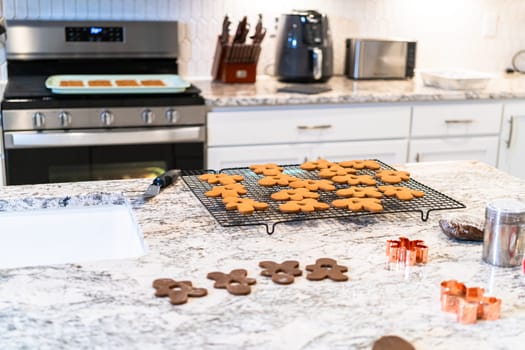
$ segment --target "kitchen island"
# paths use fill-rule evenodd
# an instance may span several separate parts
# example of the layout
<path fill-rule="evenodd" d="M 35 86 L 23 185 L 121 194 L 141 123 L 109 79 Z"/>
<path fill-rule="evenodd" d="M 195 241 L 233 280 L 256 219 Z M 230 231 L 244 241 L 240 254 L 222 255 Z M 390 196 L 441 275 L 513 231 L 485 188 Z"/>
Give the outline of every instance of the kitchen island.
<path fill-rule="evenodd" d="M 105 191 L 122 192 L 129 198 L 149 249 L 146 255 L 139 258 L 0 270 L 0 349 L 43 348 L 48 349 L 181 348 L 206 349 L 370 349 L 373 341 L 384 335 L 395 334 L 408 340 L 418 349 L 503 349 L 522 348 L 525 338 L 525 276 L 519 268 L 499 268 L 481 262 L 481 243 L 466 243 L 449 239 L 440 230 L 437 220 L 453 211 L 431 212 L 428 221 L 422 222 L 419 213 L 376 215 L 344 220 L 329 219 L 277 225 L 273 235 L 267 235 L 263 226 L 239 227 L 220 227 L 196 198 L 184 182 L 180 181 L 146 203 L 141 197 L 149 180 L 121 180 L 113 181 L 2 187 L 0 199 L 5 200 L 31 196 L 56 196 Z M 507 197 L 525 200 L 525 182 L 480 162 L 457 161 L 407 164 L 394 167 L 411 172 L 413 178 L 465 204 L 467 208 L 453 212 L 483 216 L 486 202 L 496 198 Z M 456 322 L 454 315 L 440 311 L 440 283 L 451 278 L 472 286 L 485 288 L 486 293 L 502 299 L 501 319 L 465 325 Z M 423 240 L 429 248 L 429 259 L 426 265 L 395 269 L 385 269 L 385 242 L 400 236 Z M 208 297 L 190 298 L 187 304 L 174 306 L 165 298 L 155 298 L 152 281 L 161 277 L 192 281 L 194 286 L 208 288 Z M 213 271 L 227 272 L 240 268 L 247 269 L 249 277 L 258 279 L 248 296 L 235 296 L 222 289 L 215 289 L 206 275 Z M 292 285 L 279 285 L 260 275 L 258 264 L 263 260 L 298 260 L 303 273 Z M 348 282 L 307 281 L 304 267 L 323 257 L 335 258 L 340 265 L 348 266 Z"/>

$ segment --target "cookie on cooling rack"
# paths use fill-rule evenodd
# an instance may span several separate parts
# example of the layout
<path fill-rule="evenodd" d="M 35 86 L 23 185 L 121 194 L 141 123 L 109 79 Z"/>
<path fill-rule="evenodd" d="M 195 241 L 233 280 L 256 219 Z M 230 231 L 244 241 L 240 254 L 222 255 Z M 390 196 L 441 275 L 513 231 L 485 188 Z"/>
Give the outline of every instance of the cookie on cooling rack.
<path fill-rule="evenodd" d="M 210 184 L 215 184 L 219 183 L 222 185 L 232 184 L 243 181 L 243 176 L 239 175 L 231 175 L 222 173 L 218 174 L 207 173 L 199 176 L 199 180 L 208 182 Z"/>
<path fill-rule="evenodd" d="M 306 179 L 299 179 L 289 183 L 289 186 L 293 188 L 305 188 L 311 191 L 319 191 L 317 190 L 326 191 L 331 191 L 335 190 L 335 186 L 334 186 L 332 181 L 324 179 L 320 180 Z"/>
<path fill-rule="evenodd" d="M 284 189 L 275 193 L 271 194 L 271 198 L 277 201 L 297 200 L 301 200 L 307 198 L 317 199 L 321 196 L 317 192 L 313 192 L 305 188 L 297 188 L 293 189 Z"/>
<path fill-rule="evenodd" d="M 376 172 L 376 177 L 383 181 L 381 182 L 394 184 L 409 180 L 410 176 L 410 173 L 405 171 L 391 170 L 381 170 Z"/>
<path fill-rule="evenodd" d="M 314 199 L 308 198 L 298 201 L 289 201 L 283 204 L 279 205 L 279 210 L 284 213 L 312 212 L 317 211 L 325 210 L 329 209 L 329 205 Z"/>
<path fill-rule="evenodd" d="M 319 170 L 318 177 L 326 179 L 330 179 L 335 176 L 342 176 L 350 174 L 356 174 L 357 170 L 356 170 L 352 168 L 345 168 L 339 165 L 333 165 L 327 168 Z"/>
<path fill-rule="evenodd" d="M 343 199 L 338 199 L 333 201 L 332 205 L 337 208 L 347 209 L 353 212 L 364 211 L 375 212 L 379 212 L 383 211 L 383 207 L 380 199 L 374 198 L 347 198 Z"/>
<path fill-rule="evenodd" d="M 302 169 L 311 171 L 319 169 L 324 169 L 337 164 L 324 159 L 319 159 L 315 161 L 308 161 L 301 164 L 300 167 Z"/>
<path fill-rule="evenodd" d="M 258 180 L 258 184 L 262 186 L 268 187 L 275 186 L 287 186 L 291 183 L 290 182 L 298 180 L 298 178 L 284 173 L 282 173 L 272 176 L 266 176 L 263 178 Z"/>
<path fill-rule="evenodd" d="M 273 176 L 279 174 L 283 171 L 283 168 L 278 165 L 274 163 L 267 163 L 265 164 L 254 164 L 249 166 L 250 169 L 256 174 L 261 174 L 265 176 Z"/>
<path fill-rule="evenodd" d="M 381 192 L 379 192 L 377 188 L 373 186 L 360 187 L 354 186 L 350 186 L 352 187 L 341 189 L 336 191 L 336 195 L 341 197 L 350 198 L 380 198 L 383 196 Z"/>
<path fill-rule="evenodd" d="M 268 204 L 263 202 L 259 202 L 254 200 L 250 198 L 242 197 L 244 198 L 231 197 L 223 198 L 223 202 L 227 210 L 237 210 L 241 214 L 247 215 L 251 214 L 255 211 L 264 210 L 268 208 Z"/>
<path fill-rule="evenodd" d="M 347 161 L 337 162 L 339 163 L 337 164 L 345 168 L 362 169 L 366 169 L 377 170 L 381 168 L 380 164 L 377 162 L 373 160 L 351 160 Z"/>
<path fill-rule="evenodd" d="M 235 184 L 231 184 L 219 186 L 215 186 L 210 190 L 204 193 L 206 197 L 220 197 L 224 198 L 229 197 L 238 197 L 247 193 L 247 191 L 244 185 L 237 183 L 233 183 Z"/>
<path fill-rule="evenodd" d="M 396 186 L 388 185 L 384 185 L 382 186 L 378 186 L 379 190 L 385 194 L 383 195 L 390 197 L 394 196 L 399 199 L 407 201 L 416 198 L 424 197 L 425 193 L 423 191 L 415 190 L 405 187 Z"/>
<path fill-rule="evenodd" d="M 372 176 L 368 175 L 359 175 L 347 174 L 349 175 L 338 176 L 334 176 L 331 180 L 337 183 L 345 183 L 349 185 L 360 185 L 360 184 L 369 186 L 374 185 L 377 183 L 375 179 Z"/>

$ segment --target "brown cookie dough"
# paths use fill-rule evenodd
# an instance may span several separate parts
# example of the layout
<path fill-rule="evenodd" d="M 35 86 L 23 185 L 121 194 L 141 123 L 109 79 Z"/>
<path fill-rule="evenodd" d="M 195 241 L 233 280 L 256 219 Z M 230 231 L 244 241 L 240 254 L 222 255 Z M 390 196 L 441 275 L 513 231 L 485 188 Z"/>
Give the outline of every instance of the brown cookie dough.
<path fill-rule="evenodd" d="M 336 260 L 329 258 L 321 258 L 317 259 L 315 265 L 306 265 L 306 270 L 311 272 L 306 275 L 307 279 L 313 281 L 317 281 L 322 280 L 328 278 L 334 281 L 348 281 L 348 276 L 343 273 L 348 271 L 347 267 L 337 264 Z"/>
<path fill-rule="evenodd" d="M 152 286 L 156 289 L 155 296 L 160 297 L 169 297 L 171 304 L 178 305 L 186 303 L 189 297 L 202 297 L 207 295 L 207 289 L 203 288 L 194 288 L 191 281 L 180 281 L 178 282 L 172 279 L 166 278 L 161 278 L 153 281 Z"/>
<path fill-rule="evenodd" d="M 354 212 L 363 211 L 375 212 L 379 212 L 383 211 L 383 207 L 380 199 L 374 198 L 347 198 L 343 199 L 338 199 L 333 201 L 332 205 L 337 208 L 347 209 Z"/>
<path fill-rule="evenodd" d="M 378 191 L 376 187 L 369 186 L 365 187 L 359 187 L 354 186 L 336 191 L 336 195 L 347 198 L 362 198 L 366 197 L 373 198 L 382 198 L 382 193 Z"/>
<path fill-rule="evenodd" d="M 227 198 L 223 198 L 223 202 L 227 210 L 237 210 L 241 214 L 247 215 L 252 214 L 256 210 L 258 211 L 268 209 L 268 204 L 263 202 L 259 202 L 249 198 L 225 197 Z"/>
<path fill-rule="evenodd" d="M 392 335 L 387 335 L 389 336 L 384 336 L 375 341 L 372 347 L 372 350 L 415 350 L 415 347 L 410 343 L 401 337 Z"/>
<path fill-rule="evenodd" d="M 379 190 L 384 193 L 385 196 L 390 197 L 394 196 L 399 199 L 406 201 L 411 200 L 414 198 L 419 198 L 424 196 L 425 194 L 423 191 L 415 190 L 409 188 L 396 186 L 386 185 L 381 186 L 377 186 Z"/>
<path fill-rule="evenodd" d="M 376 177 L 378 178 L 385 183 L 390 183 L 394 184 L 409 180 L 410 176 L 410 173 L 405 171 L 389 170 L 381 170 L 376 172 Z"/>
<path fill-rule="evenodd" d="M 294 260 L 289 260 L 279 264 L 275 262 L 271 261 L 261 261 L 259 264 L 260 267 L 264 269 L 261 273 L 261 275 L 272 278 L 272 281 L 278 284 L 290 284 L 294 282 L 294 277 L 302 275 L 302 271 L 298 269 L 299 265 L 299 262 Z"/>
<path fill-rule="evenodd" d="M 261 174 L 265 176 L 273 176 L 279 174 L 283 171 L 283 168 L 274 163 L 269 163 L 265 164 L 258 164 L 250 165 L 249 168 L 256 174 Z"/>
<path fill-rule="evenodd" d="M 297 200 L 301 200 L 307 198 L 317 199 L 321 196 L 316 192 L 312 192 L 305 188 L 297 188 L 295 189 L 284 189 L 280 191 L 271 194 L 271 199 L 278 201 Z"/>
<path fill-rule="evenodd" d="M 279 205 L 279 210 L 284 213 L 312 212 L 317 211 L 325 210 L 329 209 L 329 205 L 311 198 L 307 198 L 299 201 L 289 201 L 283 204 Z"/>
<path fill-rule="evenodd" d="M 231 294 L 236 295 L 246 295 L 250 294 L 251 290 L 250 286 L 256 283 L 255 279 L 247 277 L 247 271 L 243 269 L 234 269 L 229 274 L 225 274 L 221 272 L 212 272 L 207 274 L 207 278 L 215 281 L 214 288 L 225 289 Z"/>

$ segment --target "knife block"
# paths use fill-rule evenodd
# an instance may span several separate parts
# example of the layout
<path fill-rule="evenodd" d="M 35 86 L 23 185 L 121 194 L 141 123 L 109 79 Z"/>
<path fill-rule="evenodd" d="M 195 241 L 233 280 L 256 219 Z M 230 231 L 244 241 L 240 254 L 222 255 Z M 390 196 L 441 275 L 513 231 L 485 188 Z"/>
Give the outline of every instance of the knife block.
<path fill-rule="evenodd" d="M 261 50 L 260 45 L 246 44 L 222 44 L 219 37 L 217 42 L 212 69 L 212 76 L 215 81 L 220 81 L 224 83 L 254 83 L 256 80 L 256 73 L 258 60 Z"/>

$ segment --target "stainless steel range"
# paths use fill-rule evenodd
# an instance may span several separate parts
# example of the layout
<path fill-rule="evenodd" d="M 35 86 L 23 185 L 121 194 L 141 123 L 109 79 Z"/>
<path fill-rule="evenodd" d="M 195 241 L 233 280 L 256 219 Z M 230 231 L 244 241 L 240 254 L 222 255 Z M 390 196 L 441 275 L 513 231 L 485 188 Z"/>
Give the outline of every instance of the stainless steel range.
<path fill-rule="evenodd" d="M 97 21 L 28 21 L 12 20 L 7 23 L 7 49 L 8 81 L 1 106 L 4 149 L 2 166 L 5 175 L 4 184 L 24 184 L 154 176 L 169 168 L 199 169 L 204 166 L 205 129 L 206 106 L 198 88 L 179 79 L 172 87 L 170 79 L 177 78 L 177 22 Z M 54 77 L 60 84 L 53 86 Z"/>

